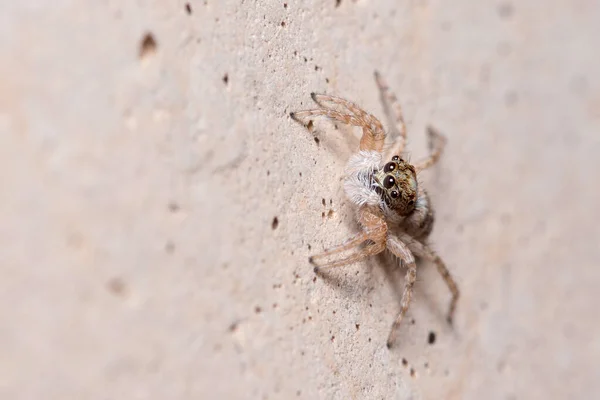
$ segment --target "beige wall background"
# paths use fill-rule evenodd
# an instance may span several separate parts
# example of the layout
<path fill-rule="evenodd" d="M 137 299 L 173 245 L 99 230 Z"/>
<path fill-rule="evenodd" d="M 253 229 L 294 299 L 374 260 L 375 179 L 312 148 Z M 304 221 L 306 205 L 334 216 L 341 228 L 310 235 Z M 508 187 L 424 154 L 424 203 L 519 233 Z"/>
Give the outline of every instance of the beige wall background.
<path fill-rule="evenodd" d="M 600 50 L 600 4 L 593 1 L 344 0 L 312 1 L 10 1 L 0 1 L 0 399 L 591 399 L 600 397 L 600 224 Z M 426 154 L 425 125 L 432 123 L 448 137 L 447 151 L 438 165 L 424 176 L 439 215 L 431 240 L 458 281 L 462 293 L 453 329 L 443 319 L 450 296 L 432 264 L 420 263 L 415 297 L 396 348 L 389 352 L 384 343 L 399 306 L 404 274 L 377 259 L 339 269 L 325 279 L 315 277 L 307 257 L 345 239 L 357 229 L 341 185 L 342 169 L 356 142 L 357 132 L 320 121 L 312 135 L 288 117 L 289 112 L 309 107 L 312 90 L 346 97 L 384 118 L 372 72 L 380 70 L 404 106 L 413 158 Z"/>

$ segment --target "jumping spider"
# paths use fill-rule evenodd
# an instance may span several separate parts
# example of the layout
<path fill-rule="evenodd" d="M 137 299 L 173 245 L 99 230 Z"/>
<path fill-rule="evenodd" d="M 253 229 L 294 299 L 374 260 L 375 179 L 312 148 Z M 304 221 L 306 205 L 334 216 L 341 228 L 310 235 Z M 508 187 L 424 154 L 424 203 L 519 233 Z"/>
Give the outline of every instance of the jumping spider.
<path fill-rule="evenodd" d="M 346 195 L 357 208 L 357 218 L 363 231 L 341 244 L 309 258 L 317 274 L 328 268 L 344 266 L 380 253 L 387 249 L 407 267 L 400 312 L 393 324 L 387 342 L 388 349 L 395 343 L 398 328 L 409 306 L 416 277 L 415 255 L 433 261 L 452 294 L 447 319 L 451 325 L 460 291 L 442 260 L 426 242 L 433 227 L 434 213 L 428 194 L 418 181 L 417 173 L 437 163 L 445 145 L 446 139 L 432 128 L 428 126 L 430 156 L 412 165 L 401 157 L 406 143 L 406 129 L 400 105 L 379 74 L 375 71 L 375 79 L 380 91 L 382 102 L 396 138 L 384 157 L 384 142 L 386 134 L 380 121 L 351 102 L 335 96 L 311 93 L 312 98 L 320 108 L 290 113 L 292 118 L 302 123 L 311 117 L 323 116 L 339 122 L 362 128 L 359 151 L 351 156 L 346 166 L 344 187 Z M 353 253 L 341 259 L 325 261 L 328 257 L 353 249 Z"/>

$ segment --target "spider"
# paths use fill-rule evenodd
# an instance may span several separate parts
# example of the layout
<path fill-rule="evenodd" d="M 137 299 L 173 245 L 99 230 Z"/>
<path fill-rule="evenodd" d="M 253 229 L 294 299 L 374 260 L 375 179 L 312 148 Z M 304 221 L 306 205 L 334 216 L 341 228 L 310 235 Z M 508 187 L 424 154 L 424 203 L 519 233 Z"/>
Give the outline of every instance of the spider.
<path fill-rule="evenodd" d="M 418 173 L 432 166 L 439 160 L 446 142 L 446 138 L 431 127 L 427 128 L 430 152 L 429 156 L 413 164 L 402 158 L 406 141 L 406 128 L 401 107 L 377 70 L 374 78 L 379 89 L 385 112 L 391 124 L 391 132 L 396 138 L 389 150 L 384 152 L 386 134 L 380 121 L 353 103 L 341 98 L 322 94 L 310 93 L 318 108 L 290 113 L 291 118 L 301 123 L 312 117 L 326 117 L 332 120 L 363 128 L 358 151 L 350 157 L 345 170 L 344 190 L 348 198 L 357 208 L 356 215 L 362 231 L 344 243 L 326 250 L 320 254 L 311 256 L 308 261 L 315 266 L 314 270 L 318 275 L 327 269 L 348 265 L 389 250 L 407 269 L 400 311 L 393 324 L 387 340 L 387 347 L 391 348 L 395 343 L 398 329 L 409 307 L 417 272 L 415 256 L 429 260 L 435 264 L 452 294 L 446 321 L 451 324 L 459 295 L 459 289 L 442 260 L 428 244 L 427 239 L 433 228 L 434 212 L 428 194 L 419 182 Z M 331 257 L 352 250 L 350 255 L 336 259 Z"/>

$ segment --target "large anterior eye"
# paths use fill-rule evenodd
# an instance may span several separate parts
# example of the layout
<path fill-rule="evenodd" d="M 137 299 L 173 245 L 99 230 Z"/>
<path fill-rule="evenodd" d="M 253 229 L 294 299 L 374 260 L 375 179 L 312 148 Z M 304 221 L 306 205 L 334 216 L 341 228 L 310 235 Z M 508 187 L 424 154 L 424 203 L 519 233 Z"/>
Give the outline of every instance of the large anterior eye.
<path fill-rule="evenodd" d="M 394 171 L 396 167 L 396 164 L 393 162 L 388 162 L 384 167 L 384 172 L 388 173 Z"/>
<path fill-rule="evenodd" d="M 395 185 L 395 180 L 393 176 L 389 175 L 387 176 L 386 176 L 383 183 L 385 188 L 388 189 L 389 189 Z"/>

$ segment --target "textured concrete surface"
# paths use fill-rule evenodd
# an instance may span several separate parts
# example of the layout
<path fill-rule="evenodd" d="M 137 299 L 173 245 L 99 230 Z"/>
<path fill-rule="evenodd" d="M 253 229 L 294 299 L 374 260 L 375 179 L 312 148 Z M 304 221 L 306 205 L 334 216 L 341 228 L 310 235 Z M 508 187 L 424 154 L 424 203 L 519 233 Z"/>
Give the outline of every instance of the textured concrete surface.
<path fill-rule="evenodd" d="M 461 0 L 221 1 L 5 1 L 0 2 L 0 276 L 0 399 L 316 399 L 588 399 L 600 397 L 600 207 L 600 51 L 600 4 L 584 0 L 498 2 Z M 383 117 L 371 73 L 379 69 L 404 105 L 414 158 L 426 153 L 424 126 L 432 122 L 450 141 L 440 164 L 424 176 L 439 213 L 432 240 L 460 284 L 462 293 L 453 330 L 443 320 L 450 294 L 430 264 L 420 264 L 415 297 L 397 347 L 389 352 L 384 343 L 399 306 L 403 275 L 378 259 L 337 270 L 327 279 L 316 279 L 306 257 L 348 237 L 356 228 L 340 184 L 343 166 L 357 140 L 350 129 L 319 122 L 313 135 L 289 119 L 288 112 L 308 106 L 312 90 L 345 96 Z"/>

